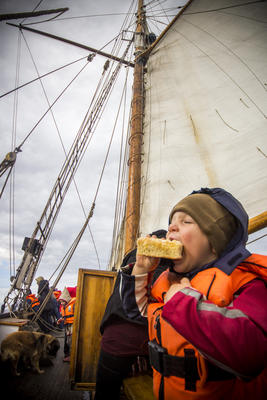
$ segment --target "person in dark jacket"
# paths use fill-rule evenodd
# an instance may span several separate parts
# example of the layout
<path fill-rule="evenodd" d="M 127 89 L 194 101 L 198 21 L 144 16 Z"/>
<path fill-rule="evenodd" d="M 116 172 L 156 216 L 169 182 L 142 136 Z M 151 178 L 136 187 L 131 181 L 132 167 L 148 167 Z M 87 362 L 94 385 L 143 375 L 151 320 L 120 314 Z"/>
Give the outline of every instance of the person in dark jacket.
<path fill-rule="evenodd" d="M 54 302 L 51 296 L 46 304 L 44 309 L 41 314 L 41 320 L 37 321 L 41 329 L 44 333 L 48 333 L 53 327 L 53 317 L 55 306 Z M 48 280 L 46 280 L 41 276 L 35 279 L 38 285 L 38 299 L 40 303 L 40 307 L 41 306 L 50 290 Z"/>
<path fill-rule="evenodd" d="M 123 379 L 129 375 L 135 367 L 141 369 L 147 367 L 148 353 L 147 345 L 148 341 L 147 321 L 134 321 L 126 315 L 121 304 L 120 291 L 120 274 L 118 274 L 114 287 L 113 292 L 107 304 L 105 312 L 101 323 L 100 330 L 102 335 L 101 348 L 97 371 L 95 400 L 108 399 L 106 398 L 119 399 Z M 121 267 L 135 262 L 136 258 L 136 248 L 124 257 Z M 165 259 L 164 265 L 159 265 L 153 276 L 153 282 L 168 266 Z M 165 238 L 167 230 L 159 230 L 151 233 L 159 238 Z"/>

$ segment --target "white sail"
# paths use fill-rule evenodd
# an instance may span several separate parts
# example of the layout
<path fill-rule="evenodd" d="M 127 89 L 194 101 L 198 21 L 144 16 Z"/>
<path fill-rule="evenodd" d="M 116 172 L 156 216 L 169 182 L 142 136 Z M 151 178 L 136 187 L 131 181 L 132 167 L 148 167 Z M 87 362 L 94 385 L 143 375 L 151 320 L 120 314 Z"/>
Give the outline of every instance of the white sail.
<path fill-rule="evenodd" d="M 229 191 L 241 201 L 251 218 L 266 210 L 267 198 L 267 85 L 266 77 L 267 65 L 267 3 L 217 0 L 194 0 L 155 46 L 147 61 L 144 146 L 144 158 L 142 166 L 142 193 L 140 230 L 141 234 L 146 234 L 154 229 L 166 227 L 171 207 L 184 196 L 201 187 L 222 187 Z"/>

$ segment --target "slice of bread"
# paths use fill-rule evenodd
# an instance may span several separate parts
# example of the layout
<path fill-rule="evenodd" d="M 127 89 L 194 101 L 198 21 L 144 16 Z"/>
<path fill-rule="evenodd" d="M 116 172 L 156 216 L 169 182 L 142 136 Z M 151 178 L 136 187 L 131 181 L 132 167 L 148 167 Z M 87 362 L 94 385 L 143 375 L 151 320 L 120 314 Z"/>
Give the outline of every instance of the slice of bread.
<path fill-rule="evenodd" d="M 148 237 L 142 237 L 137 240 L 137 255 L 143 255 L 153 257 L 172 259 L 178 259 L 182 257 L 183 246 L 181 242 L 174 240 L 170 241 L 170 240 L 161 239 Z"/>

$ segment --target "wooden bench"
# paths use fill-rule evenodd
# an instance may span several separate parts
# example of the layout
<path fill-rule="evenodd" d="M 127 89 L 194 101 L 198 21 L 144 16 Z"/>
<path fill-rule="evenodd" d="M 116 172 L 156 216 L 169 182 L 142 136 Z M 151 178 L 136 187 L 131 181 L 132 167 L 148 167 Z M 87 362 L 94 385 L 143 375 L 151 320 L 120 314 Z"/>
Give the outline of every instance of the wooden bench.
<path fill-rule="evenodd" d="M 155 398 L 153 394 L 153 380 L 151 376 L 147 375 L 138 375 L 140 376 L 132 377 L 124 379 L 123 384 L 125 394 L 128 400 L 155 400 Z"/>
<path fill-rule="evenodd" d="M 2 341 L 8 334 L 19 330 L 29 322 L 28 320 L 24 319 L 15 318 L 7 317 L 8 318 L 4 318 L 0 319 L 0 345 Z"/>

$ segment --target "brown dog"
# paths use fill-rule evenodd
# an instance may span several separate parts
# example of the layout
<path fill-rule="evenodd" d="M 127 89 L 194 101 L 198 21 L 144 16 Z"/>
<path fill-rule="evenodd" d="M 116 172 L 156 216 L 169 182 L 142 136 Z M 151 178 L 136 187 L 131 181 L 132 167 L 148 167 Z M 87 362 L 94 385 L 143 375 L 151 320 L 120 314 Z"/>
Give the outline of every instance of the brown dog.
<path fill-rule="evenodd" d="M 45 334 L 38 332 L 22 331 L 18 331 L 10 334 L 1 342 L 1 355 L 2 361 L 10 361 L 12 366 L 13 374 L 19 376 L 20 374 L 17 369 L 19 360 L 22 360 L 26 367 L 29 367 L 41 374 L 45 371 L 40 369 L 39 362 L 41 358 L 47 358 L 50 356 L 56 356 L 57 352 L 60 347 L 59 341 L 51 335 Z"/>

